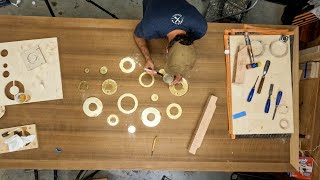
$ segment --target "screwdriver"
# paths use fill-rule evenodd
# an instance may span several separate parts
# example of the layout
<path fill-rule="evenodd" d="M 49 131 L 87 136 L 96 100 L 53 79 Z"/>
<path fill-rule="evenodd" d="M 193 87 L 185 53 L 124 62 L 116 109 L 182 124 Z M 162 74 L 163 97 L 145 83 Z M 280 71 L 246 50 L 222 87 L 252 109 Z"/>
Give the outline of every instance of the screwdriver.
<path fill-rule="evenodd" d="M 258 90 L 257 93 L 260 94 L 264 83 L 265 77 L 267 73 L 270 66 L 270 62 L 271 63 L 269 60 L 267 60 L 264 67 L 263 74 L 263 75 L 259 84 Z"/>
<path fill-rule="evenodd" d="M 277 95 L 276 101 L 276 105 L 272 120 L 274 120 L 278 106 L 279 106 L 282 96 L 282 91 L 279 91 Z"/>
<path fill-rule="evenodd" d="M 270 108 L 271 98 L 271 96 L 273 92 L 273 88 L 274 84 L 270 84 L 269 93 L 269 95 L 266 103 L 265 110 L 264 109 L 265 113 L 268 113 Z"/>
<path fill-rule="evenodd" d="M 251 102 L 252 99 L 254 94 L 256 84 L 259 78 L 259 76 L 258 76 L 253 87 L 252 88 L 248 96 L 247 101 L 247 102 Z"/>

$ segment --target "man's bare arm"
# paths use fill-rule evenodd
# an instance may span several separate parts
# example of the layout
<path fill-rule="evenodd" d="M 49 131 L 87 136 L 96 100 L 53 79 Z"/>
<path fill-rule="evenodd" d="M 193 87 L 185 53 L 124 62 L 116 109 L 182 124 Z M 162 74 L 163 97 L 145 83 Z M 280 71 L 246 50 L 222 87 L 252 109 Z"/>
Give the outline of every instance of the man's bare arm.
<path fill-rule="evenodd" d="M 134 35 L 134 39 L 136 43 L 137 47 L 138 46 L 146 61 L 146 62 L 151 61 L 152 63 L 152 61 L 149 50 L 147 45 L 147 41 L 145 39 L 137 37 L 138 36 Z"/>

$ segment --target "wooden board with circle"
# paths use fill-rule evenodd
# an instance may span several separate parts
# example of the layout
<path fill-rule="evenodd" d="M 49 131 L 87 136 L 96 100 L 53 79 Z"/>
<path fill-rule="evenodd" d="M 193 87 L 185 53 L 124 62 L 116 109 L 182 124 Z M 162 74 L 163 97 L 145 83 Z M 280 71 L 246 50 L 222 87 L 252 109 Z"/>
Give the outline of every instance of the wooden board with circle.
<path fill-rule="evenodd" d="M 46 38 L 44 39 L 39 39 L 20 41 L 0 43 L 0 80 L 0 105 L 12 105 L 22 103 L 16 99 L 17 93 L 22 93 L 28 95 L 30 100 L 23 103 L 31 103 L 35 102 L 62 99 L 63 97 L 60 67 L 57 38 Z"/>

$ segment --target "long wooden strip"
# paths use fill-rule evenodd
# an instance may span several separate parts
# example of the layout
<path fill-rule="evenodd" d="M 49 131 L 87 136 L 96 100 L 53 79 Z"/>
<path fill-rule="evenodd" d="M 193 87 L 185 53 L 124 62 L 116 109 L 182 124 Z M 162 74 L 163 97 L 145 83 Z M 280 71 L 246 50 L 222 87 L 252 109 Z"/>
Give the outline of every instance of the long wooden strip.
<path fill-rule="evenodd" d="M 212 95 L 208 97 L 207 104 L 206 103 L 205 109 L 200 120 L 200 123 L 198 123 L 197 129 L 195 132 L 195 134 L 191 142 L 192 142 L 190 146 L 189 151 L 191 154 L 195 154 L 197 150 L 201 145 L 207 130 L 212 118 L 216 108 L 216 105 L 217 97 L 216 97 Z"/>

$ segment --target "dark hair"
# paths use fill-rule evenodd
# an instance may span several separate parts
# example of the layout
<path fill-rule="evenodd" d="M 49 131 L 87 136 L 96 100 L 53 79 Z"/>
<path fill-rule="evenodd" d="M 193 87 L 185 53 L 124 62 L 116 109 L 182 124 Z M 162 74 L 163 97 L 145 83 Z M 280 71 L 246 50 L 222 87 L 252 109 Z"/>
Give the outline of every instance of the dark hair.
<path fill-rule="evenodd" d="M 178 42 L 183 45 L 192 45 L 194 41 L 194 37 L 193 39 L 192 36 L 188 33 L 186 34 L 184 34 L 176 35 L 174 39 L 169 42 L 168 49 L 169 49 L 177 42 Z"/>

